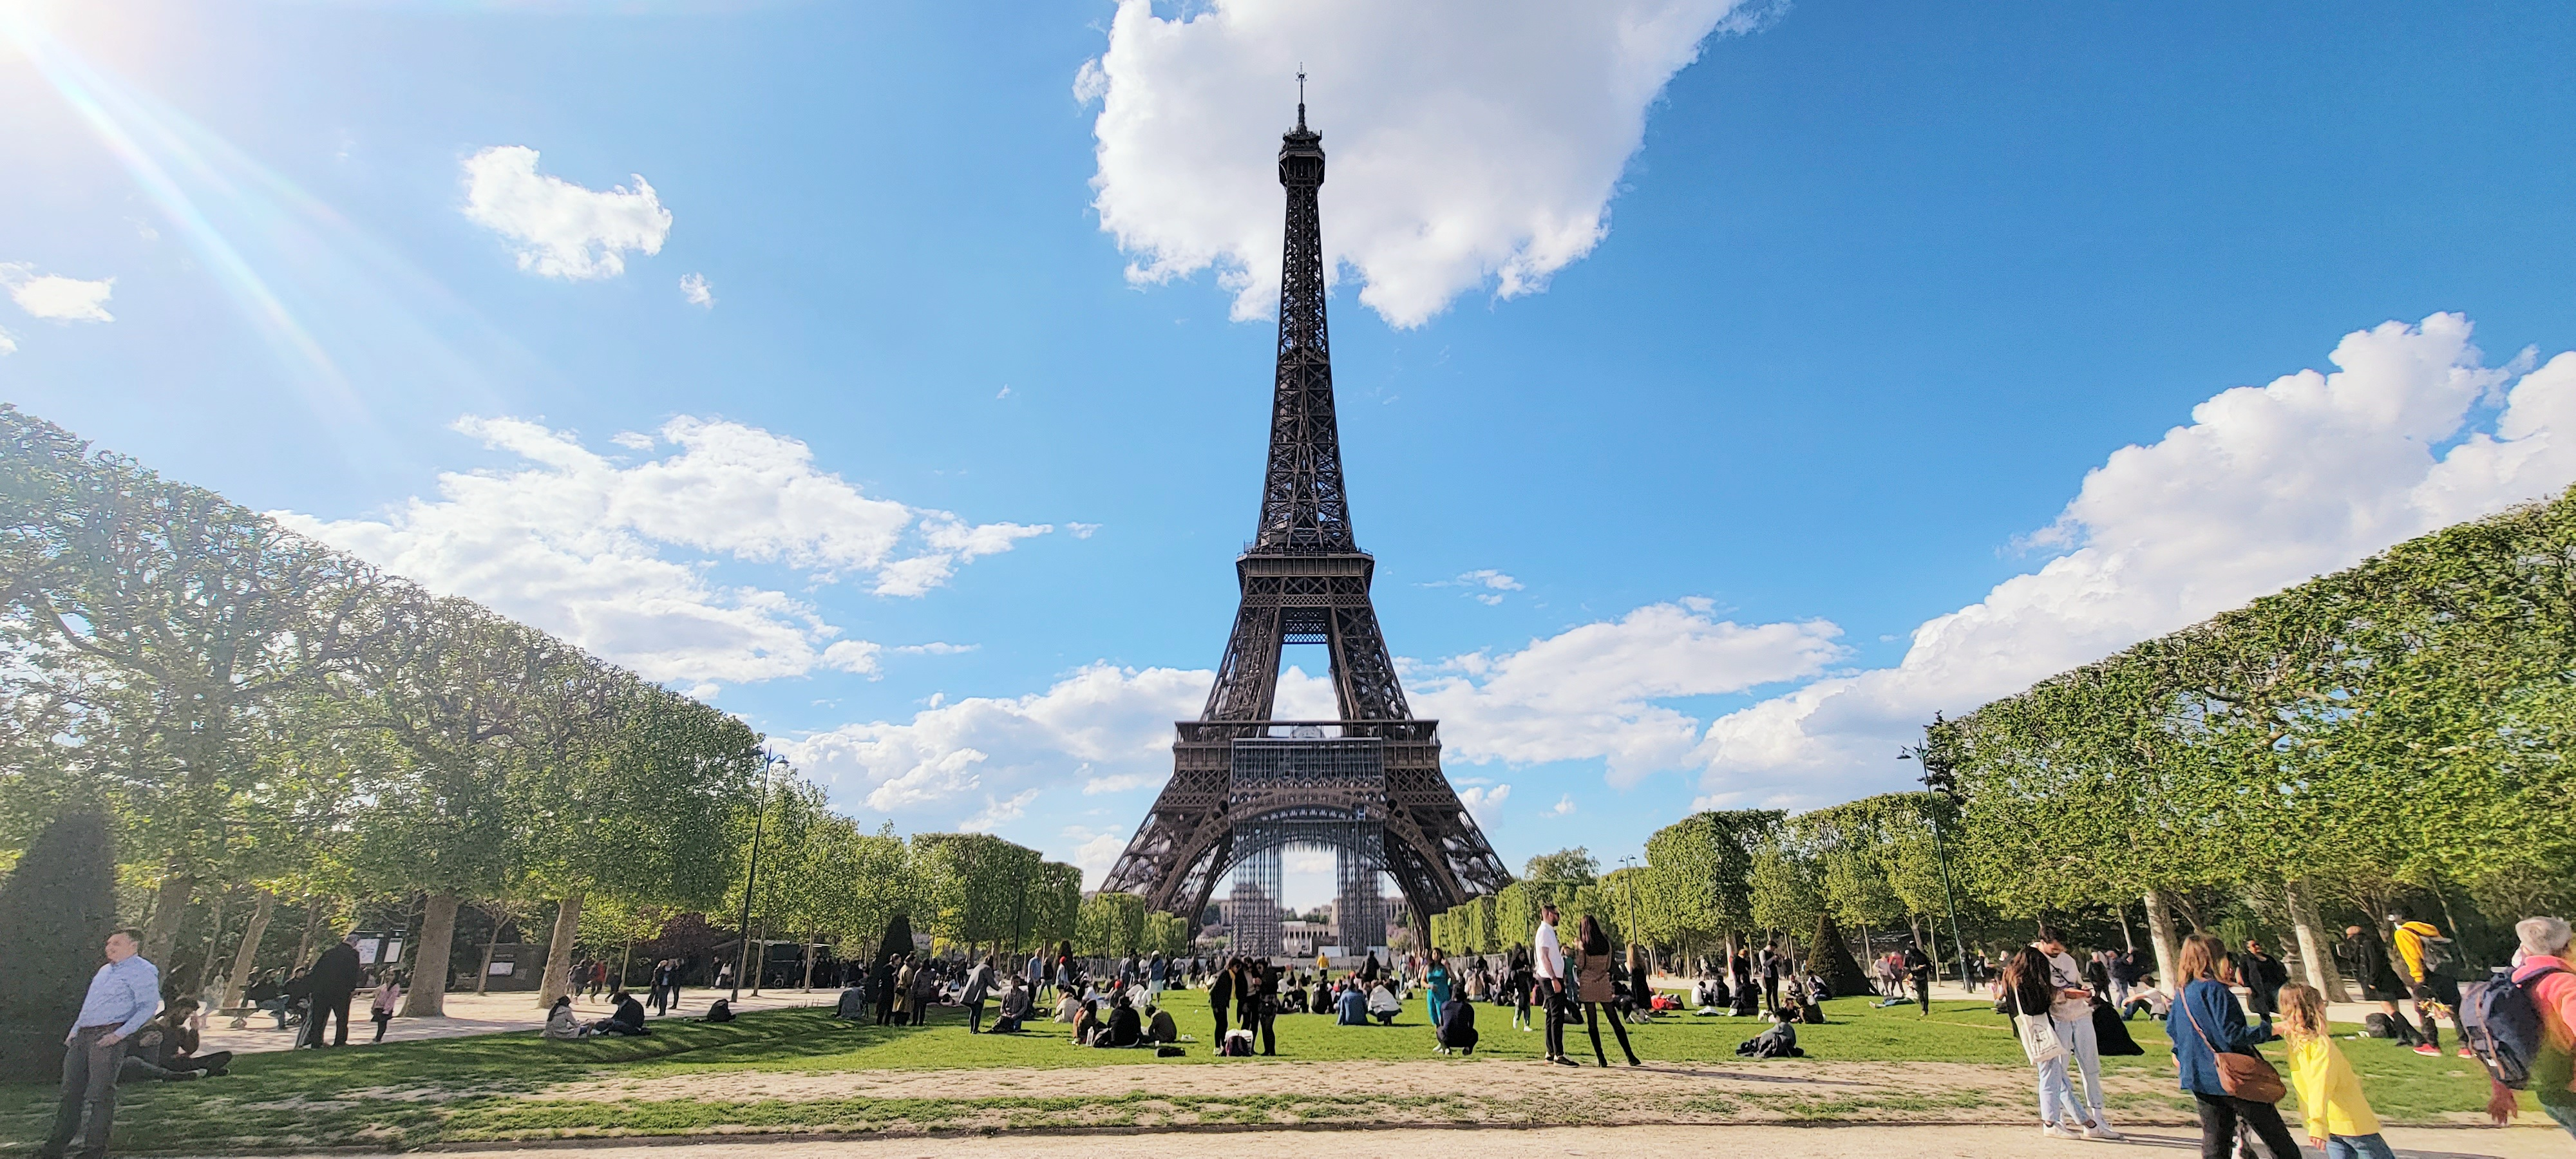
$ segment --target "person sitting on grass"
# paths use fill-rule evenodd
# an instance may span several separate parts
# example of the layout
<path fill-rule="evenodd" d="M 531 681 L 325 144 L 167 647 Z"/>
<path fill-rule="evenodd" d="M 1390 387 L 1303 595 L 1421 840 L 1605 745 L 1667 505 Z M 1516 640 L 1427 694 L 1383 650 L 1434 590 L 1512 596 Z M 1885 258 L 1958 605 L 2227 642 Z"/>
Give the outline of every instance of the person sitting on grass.
<path fill-rule="evenodd" d="M 1089 1046 L 1104 1028 L 1104 1023 L 1098 1018 L 1095 1006 L 1084 1004 L 1079 1007 L 1077 1019 L 1074 1025 L 1073 1040 L 1077 1045 Z"/>
<path fill-rule="evenodd" d="M 2170 998 L 2151 984 L 2143 988 L 2133 990 L 2129 999 L 2121 1008 L 2120 1014 L 2122 1021 L 2129 1021 L 2140 1009 L 2148 1012 L 2152 1020 L 2161 1021 L 2167 1017 L 2171 1003 Z"/>
<path fill-rule="evenodd" d="M 1366 1000 L 1367 1011 L 1378 1020 L 1379 1025 L 1391 1025 L 1395 1017 L 1402 1009 L 1402 1002 L 1395 994 L 1389 982 L 1381 980 L 1369 994 Z"/>
<path fill-rule="evenodd" d="M 128 1037 L 118 1079 L 119 1083 L 140 1080 L 189 1081 L 204 1075 L 222 1076 L 232 1057 L 231 1052 L 218 1051 L 201 1058 L 194 1056 L 199 1034 L 190 1024 L 198 1006 L 196 998 L 176 998 L 158 1015 L 149 1020 Z"/>
<path fill-rule="evenodd" d="M 1180 1038 L 1175 1020 L 1171 1014 L 1157 1005 L 1149 1005 L 1150 1017 L 1146 1031 L 1146 1041 L 1155 1044 L 1168 1044 L 1180 1042 Z"/>
<path fill-rule="evenodd" d="M 594 1034 L 610 1034 L 634 1036 L 648 1036 L 652 1033 L 645 1023 L 645 1013 L 642 1005 L 633 995 L 619 988 L 612 991 L 610 998 L 615 1007 L 610 1017 L 593 1023 L 590 1028 Z"/>
<path fill-rule="evenodd" d="M 1805 1053 L 1798 1045 L 1793 1012 L 1785 1006 L 1774 1010 L 1775 1023 L 1770 1029 L 1740 1044 L 1735 1054 L 1760 1059 L 1791 1057 L 1804 1057 Z"/>
<path fill-rule="evenodd" d="M 1732 1017 L 1752 1017 L 1759 1013 L 1758 1004 L 1761 993 L 1750 981 L 1735 987 L 1732 1004 L 1729 1012 Z"/>
<path fill-rule="evenodd" d="M 1078 993 L 1071 988 L 1060 990 L 1053 1021 L 1060 1023 L 1074 1024 L 1079 1022 L 1080 1015 L 1086 1008 Z"/>
<path fill-rule="evenodd" d="M 572 1008 L 570 996 L 559 996 L 549 1011 L 546 1021 L 541 1033 L 542 1038 L 553 1040 L 577 1040 L 588 1036 L 586 1029 L 581 1025 Z"/>
<path fill-rule="evenodd" d="M 1124 1048 L 1138 1046 L 1142 1039 L 1142 1025 L 1140 1017 L 1127 993 L 1123 991 L 1114 1001 L 1110 1017 L 1106 1025 L 1095 1035 L 1091 1045 L 1102 1048 Z"/>
<path fill-rule="evenodd" d="M 1336 1025 L 1353 1026 L 1367 1025 L 1367 999 L 1356 986 L 1345 984 L 1339 991 L 1335 1001 Z"/>
<path fill-rule="evenodd" d="M 1000 998 L 996 1020 L 992 1029 L 992 1033 L 1019 1033 L 1031 1009 L 1029 993 L 1018 976 L 1014 975 L 1007 978 Z"/>

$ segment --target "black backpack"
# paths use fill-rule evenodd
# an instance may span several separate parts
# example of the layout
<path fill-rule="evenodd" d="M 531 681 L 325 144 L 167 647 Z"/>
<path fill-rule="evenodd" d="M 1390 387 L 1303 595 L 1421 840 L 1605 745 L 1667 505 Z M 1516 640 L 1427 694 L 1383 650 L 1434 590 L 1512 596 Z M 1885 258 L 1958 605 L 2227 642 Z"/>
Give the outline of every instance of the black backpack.
<path fill-rule="evenodd" d="M 2534 991 L 2540 979 L 2566 970 L 2552 965 L 2517 983 L 2507 968 L 2495 968 L 2489 980 L 2464 987 L 2460 1016 L 2465 1043 L 2485 1065 L 2497 1082 L 2514 1090 L 2529 1089 L 2532 1068 L 2545 1044 L 2544 1024 Z"/>

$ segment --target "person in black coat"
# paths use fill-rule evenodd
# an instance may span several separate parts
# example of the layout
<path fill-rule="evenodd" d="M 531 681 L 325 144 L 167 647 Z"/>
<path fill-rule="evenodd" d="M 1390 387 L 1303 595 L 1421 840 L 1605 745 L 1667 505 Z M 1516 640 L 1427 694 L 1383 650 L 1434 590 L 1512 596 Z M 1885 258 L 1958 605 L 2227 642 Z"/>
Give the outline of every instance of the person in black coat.
<path fill-rule="evenodd" d="M 362 968 L 355 944 L 358 937 L 353 933 L 319 955 L 307 975 L 310 1003 L 302 1046 L 317 1048 L 323 1047 L 323 1030 L 327 1019 L 336 1016 L 337 1024 L 331 1045 L 344 1047 L 347 1043 L 349 1013 L 352 996 L 361 979 Z"/>
<path fill-rule="evenodd" d="M 2238 980 L 2249 988 L 2248 1010 L 2255 1015 L 2267 1017 L 2280 1013 L 2278 990 L 2289 981 L 2286 965 L 2264 951 L 2257 940 L 2248 938 L 2241 953 L 2234 955 Z"/>
<path fill-rule="evenodd" d="M 1242 961 L 1238 958 L 1231 961 L 1215 975 L 1208 991 L 1214 1023 L 1213 1042 L 1223 1043 L 1228 1026 L 1228 1018 L 1242 975 Z"/>
<path fill-rule="evenodd" d="M 613 992 L 610 997 L 614 1005 L 613 1012 L 609 1018 L 594 1023 L 591 1028 L 594 1033 L 640 1036 L 648 1036 L 653 1032 L 647 1027 L 644 1006 L 631 994 L 620 989 Z"/>
<path fill-rule="evenodd" d="M 1473 1003 L 1461 1000 L 1445 1004 L 1440 1024 L 1436 1029 L 1438 1048 L 1443 1053 L 1456 1052 L 1469 1056 L 1480 1038 L 1475 1023 Z"/>

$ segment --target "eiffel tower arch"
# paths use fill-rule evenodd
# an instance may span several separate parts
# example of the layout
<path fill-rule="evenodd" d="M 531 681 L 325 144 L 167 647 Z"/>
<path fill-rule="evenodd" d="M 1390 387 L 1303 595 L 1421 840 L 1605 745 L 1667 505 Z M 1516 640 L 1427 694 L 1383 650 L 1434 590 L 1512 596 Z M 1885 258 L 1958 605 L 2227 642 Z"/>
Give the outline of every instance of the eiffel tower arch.
<path fill-rule="evenodd" d="M 1418 938 L 1427 930 L 1427 915 L 1503 888 L 1510 876 L 1442 773 L 1437 722 L 1412 717 L 1370 599 L 1375 559 L 1355 546 L 1344 485 L 1331 376 L 1318 206 L 1326 159 L 1300 100 L 1297 128 L 1285 134 L 1277 163 L 1287 202 L 1277 359 L 1268 459 L 1255 538 L 1235 561 L 1242 601 L 1206 705 L 1197 720 L 1178 722 L 1173 774 L 1102 886 L 1142 895 L 1150 908 L 1197 919 L 1219 881 L 1238 864 L 1293 844 L 1335 849 L 1344 879 L 1388 873 L 1405 899 Z M 1304 722 L 1272 718 L 1282 647 L 1292 644 L 1326 646 L 1339 718 Z"/>

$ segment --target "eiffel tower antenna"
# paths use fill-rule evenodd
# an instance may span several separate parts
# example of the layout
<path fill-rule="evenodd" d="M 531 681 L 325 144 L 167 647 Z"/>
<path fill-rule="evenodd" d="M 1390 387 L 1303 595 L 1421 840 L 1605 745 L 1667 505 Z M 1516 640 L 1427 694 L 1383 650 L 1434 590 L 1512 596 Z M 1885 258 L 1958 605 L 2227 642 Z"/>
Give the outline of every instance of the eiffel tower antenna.
<path fill-rule="evenodd" d="M 1500 889 L 1511 879 L 1441 770 L 1437 722 L 1412 718 L 1369 596 L 1375 560 L 1355 543 L 1344 486 L 1330 360 L 1318 204 L 1326 167 L 1320 136 L 1305 124 L 1301 66 L 1299 124 L 1283 136 L 1277 170 L 1287 199 L 1270 444 L 1254 538 L 1235 561 L 1242 602 L 1201 718 L 1178 723 L 1174 773 L 1102 887 L 1144 895 L 1149 908 L 1197 920 L 1219 880 L 1234 866 L 1290 845 L 1328 846 L 1343 857 L 1345 879 L 1395 877 L 1418 938 L 1427 938 L 1428 915 Z M 1327 645 L 1338 719 L 1283 722 L 1272 715 L 1283 647 L 1288 644 Z M 1238 953 L 1277 954 L 1279 947 L 1239 945 Z"/>

